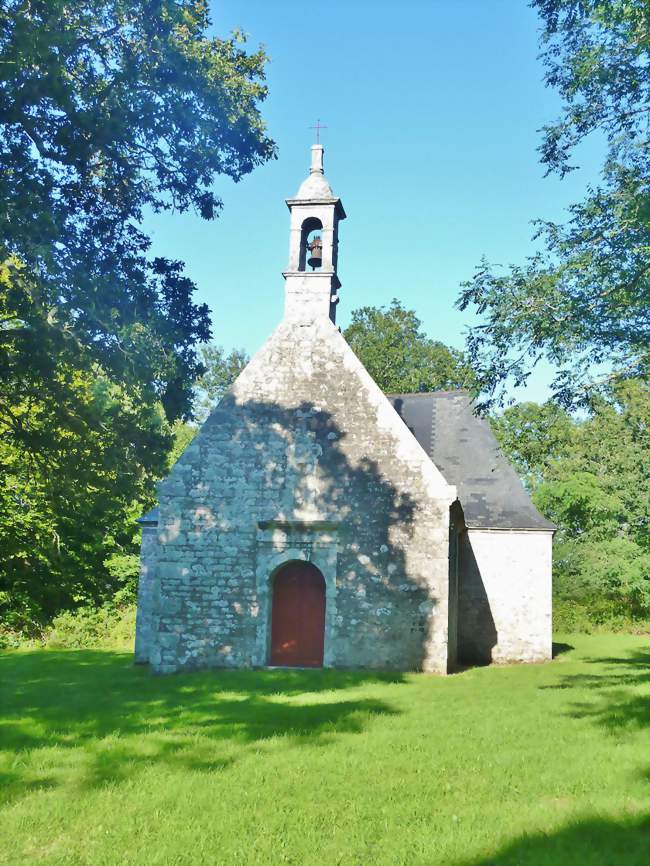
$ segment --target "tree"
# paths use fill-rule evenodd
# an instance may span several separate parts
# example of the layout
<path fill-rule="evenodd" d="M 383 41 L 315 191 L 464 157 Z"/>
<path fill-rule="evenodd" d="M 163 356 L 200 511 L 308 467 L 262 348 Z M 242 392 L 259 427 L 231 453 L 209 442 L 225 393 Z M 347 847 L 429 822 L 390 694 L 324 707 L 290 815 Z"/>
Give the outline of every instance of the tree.
<path fill-rule="evenodd" d="M 219 173 L 237 180 L 274 154 L 274 145 L 265 135 L 257 104 L 267 94 L 263 82 L 264 52 L 245 53 L 240 35 L 224 40 L 205 36 L 210 23 L 203 0 L 17 0 L 2 0 L 0 38 L 0 161 L 5 169 L 0 177 L 0 258 L 10 269 L 21 267 L 29 278 L 29 293 L 14 292 L 4 318 L 6 336 L 31 364 L 41 354 L 40 343 L 53 332 L 84 347 L 102 367 L 121 380 L 145 384 L 153 399 L 161 399 L 170 420 L 190 412 L 193 381 L 200 370 L 194 344 L 209 337 L 208 310 L 191 302 L 194 285 L 183 275 L 180 263 L 148 256 L 150 242 L 139 226 L 144 209 L 185 211 L 191 208 L 211 220 L 222 206 L 211 185 Z"/>
<path fill-rule="evenodd" d="M 421 323 L 414 311 L 405 309 L 398 300 L 394 299 L 389 307 L 363 307 L 353 311 L 351 323 L 345 331 L 344 336 L 380 388 L 387 393 L 404 393 L 462 388 L 472 388 L 474 381 L 473 374 L 461 353 L 427 337 L 421 330 Z"/>
<path fill-rule="evenodd" d="M 184 422 L 179 420 L 173 426 L 173 444 L 168 456 L 168 461 L 167 472 L 169 472 L 173 466 L 196 435 L 199 429 L 196 424 Z"/>
<path fill-rule="evenodd" d="M 474 305 L 484 321 L 470 330 L 468 352 L 484 395 L 483 408 L 502 401 L 508 381 L 523 385 L 535 363 L 544 355 L 558 370 L 553 386 L 555 399 L 565 405 L 585 405 L 601 384 L 648 376 L 650 365 L 650 142 L 647 125 L 650 108 L 650 16 L 647 0 L 532 0 L 544 23 L 542 57 L 547 85 L 557 89 L 565 103 L 559 121 L 544 127 L 540 154 L 548 173 L 563 175 L 575 168 L 570 161 L 578 145 L 591 134 L 602 134 L 607 150 L 599 186 L 589 188 L 585 200 L 572 206 L 567 224 L 536 221 L 536 237 L 542 247 L 522 265 L 513 265 L 502 271 L 483 261 L 458 298 L 461 310 Z"/>
<path fill-rule="evenodd" d="M 193 411 L 193 422 L 176 421 L 173 427 L 173 445 L 169 454 L 168 469 L 175 463 L 198 432 L 200 426 L 207 418 L 209 414 L 248 363 L 250 356 L 242 349 L 234 349 L 226 356 L 224 348 L 214 343 L 200 346 L 200 356 L 204 371 L 198 378 L 195 384 L 195 399 Z"/>
<path fill-rule="evenodd" d="M 150 255 L 150 240 L 140 227 L 144 210 L 194 210 L 207 220 L 216 216 L 222 204 L 212 187 L 218 174 L 237 180 L 274 155 L 275 146 L 265 133 L 258 105 L 265 98 L 263 50 L 246 54 L 240 34 L 225 40 L 205 35 L 210 24 L 204 0 L 0 0 L 0 351 L 0 605 L 42 621 L 63 606 L 101 598 L 115 589 L 110 559 L 133 551 L 135 515 L 151 501 L 154 479 L 164 473 L 172 438 L 171 422 L 191 416 L 194 380 L 203 372 L 196 346 L 210 337 L 208 308 L 193 301 L 194 286 L 178 262 Z"/>
<path fill-rule="evenodd" d="M 113 558 L 135 553 L 136 519 L 152 501 L 153 481 L 165 471 L 165 454 L 171 440 L 161 405 L 150 405 L 107 377 L 99 367 L 85 371 L 59 357 L 56 372 L 56 400 L 51 393 L 39 394 L 39 372 L 25 369 L 22 393 L 12 403 L 11 410 L 17 424 L 23 426 L 22 447 L 9 435 L 0 436 L 0 619 L 19 630 L 33 630 L 59 610 L 77 604 L 102 602 L 121 587 L 120 573 L 110 569 Z"/>
<path fill-rule="evenodd" d="M 251 359 L 244 349 L 233 349 L 227 356 L 223 347 L 213 343 L 201 347 L 200 356 L 204 371 L 198 378 L 196 382 L 194 412 L 196 420 L 200 423 L 206 419 L 210 411 L 219 401 Z"/>
<path fill-rule="evenodd" d="M 525 404 L 507 409 L 495 422 L 495 431 L 500 443 L 532 489 L 534 503 L 558 528 L 554 546 L 554 595 L 561 611 L 567 602 L 584 610 L 590 621 L 611 620 L 612 616 L 650 617 L 650 430 L 650 386 L 642 381 L 627 381 L 609 387 L 603 395 L 594 399 L 588 415 L 575 419 L 553 404 Z"/>
<path fill-rule="evenodd" d="M 551 464 L 563 456 L 573 440 L 576 423 L 564 409 L 549 401 L 541 405 L 531 402 L 518 403 L 490 418 L 491 425 L 501 447 L 508 456 L 527 488 L 532 491 L 542 482 Z"/>

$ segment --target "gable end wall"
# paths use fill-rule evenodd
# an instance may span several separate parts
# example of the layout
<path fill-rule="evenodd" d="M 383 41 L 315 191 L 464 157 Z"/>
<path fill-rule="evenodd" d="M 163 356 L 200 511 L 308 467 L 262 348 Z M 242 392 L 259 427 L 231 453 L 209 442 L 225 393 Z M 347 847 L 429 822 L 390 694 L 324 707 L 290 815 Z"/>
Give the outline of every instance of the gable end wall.
<path fill-rule="evenodd" d="M 421 669 L 443 673 L 447 671 L 449 543 L 449 507 L 455 495 L 329 320 L 300 325 L 283 323 L 256 356 L 186 450 L 159 491 L 160 515 L 155 559 L 159 592 L 151 618 L 149 661 L 161 673 L 187 668 L 267 665 L 273 573 L 282 562 L 300 558 L 314 562 L 324 574 L 327 587 L 325 665 L 354 668 Z"/>

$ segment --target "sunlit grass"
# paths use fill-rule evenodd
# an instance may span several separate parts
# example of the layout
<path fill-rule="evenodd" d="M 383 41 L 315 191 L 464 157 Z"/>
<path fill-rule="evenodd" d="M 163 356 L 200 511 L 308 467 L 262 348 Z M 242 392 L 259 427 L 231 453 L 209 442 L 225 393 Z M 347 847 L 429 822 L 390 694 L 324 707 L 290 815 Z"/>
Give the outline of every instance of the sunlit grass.
<path fill-rule="evenodd" d="M 563 637 L 564 649 L 549 665 L 475 669 L 447 678 L 317 671 L 216 672 L 159 677 L 133 665 L 129 654 L 95 651 L 31 651 L 0 654 L 0 864 L 22 864 L 125 864 L 260 866 L 284 864 L 499 866 L 649 866 L 650 850 L 650 637 L 600 636 Z"/>

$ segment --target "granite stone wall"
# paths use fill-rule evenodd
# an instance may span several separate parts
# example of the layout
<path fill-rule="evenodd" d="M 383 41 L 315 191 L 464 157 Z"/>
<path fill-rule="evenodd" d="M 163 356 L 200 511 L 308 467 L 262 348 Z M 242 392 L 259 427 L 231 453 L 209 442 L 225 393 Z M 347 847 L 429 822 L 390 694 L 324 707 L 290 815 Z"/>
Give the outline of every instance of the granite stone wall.
<path fill-rule="evenodd" d="M 328 318 L 284 321 L 235 383 L 159 489 L 160 514 L 155 547 L 147 555 L 151 564 L 141 590 L 138 652 L 159 672 L 202 667 L 266 665 L 270 630 L 271 576 L 283 562 L 301 558 L 317 564 L 326 579 L 325 666 L 352 668 L 419 669 L 444 673 L 448 665 L 449 508 L 456 495 L 423 451 Z M 156 580 L 156 592 L 146 589 L 148 577 Z"/>
<path fill-rule="evenodd" d="M 142 531 L 140 557 L 140 569 L 137 598 L 135 646 L 135 661 L 139 664 L 148 662 L 152 638 L 152 632 L 154 612 L 157 608 L 157 596 L 159 585 L 156 574 L 156 561 L 158 549 L 157 536 L 157 522 L 142 526 Z"/>

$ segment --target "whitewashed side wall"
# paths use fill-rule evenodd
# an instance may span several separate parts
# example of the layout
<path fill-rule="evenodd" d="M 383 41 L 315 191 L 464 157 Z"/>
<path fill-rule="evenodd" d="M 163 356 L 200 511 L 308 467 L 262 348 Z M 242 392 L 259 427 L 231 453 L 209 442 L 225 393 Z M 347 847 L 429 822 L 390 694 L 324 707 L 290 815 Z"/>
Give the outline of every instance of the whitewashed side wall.
<path fill-rule="evenodd" d="M 470 529 L 462 535 L 460 557 L 461 567 L 459 612 L 459 655 L 461 662 L 499 663 L 544 661 L 552 657 L 552 533 L 547 531 L 505 531 Z"/>

